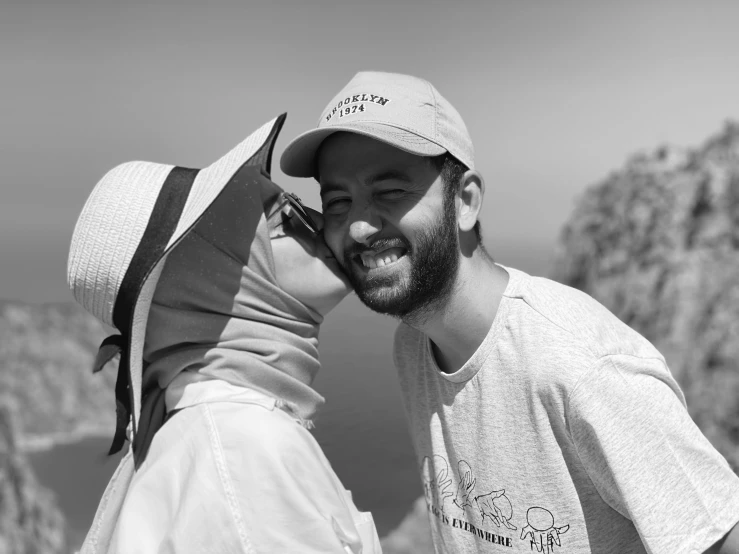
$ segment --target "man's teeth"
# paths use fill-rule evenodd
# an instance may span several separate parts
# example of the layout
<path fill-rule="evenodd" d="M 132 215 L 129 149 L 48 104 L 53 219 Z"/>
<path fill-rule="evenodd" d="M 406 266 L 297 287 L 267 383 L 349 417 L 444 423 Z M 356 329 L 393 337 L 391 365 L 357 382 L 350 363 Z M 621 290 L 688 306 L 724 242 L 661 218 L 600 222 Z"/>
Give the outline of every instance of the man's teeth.
<path fill-rule="evenodd" d="M 389 254 L 362 254 L 361 257 L 362 262 L 365 267 L 372 269 L 379 267 L 383 267 L 397 261 L 399 257 L 394 253 Z"/>

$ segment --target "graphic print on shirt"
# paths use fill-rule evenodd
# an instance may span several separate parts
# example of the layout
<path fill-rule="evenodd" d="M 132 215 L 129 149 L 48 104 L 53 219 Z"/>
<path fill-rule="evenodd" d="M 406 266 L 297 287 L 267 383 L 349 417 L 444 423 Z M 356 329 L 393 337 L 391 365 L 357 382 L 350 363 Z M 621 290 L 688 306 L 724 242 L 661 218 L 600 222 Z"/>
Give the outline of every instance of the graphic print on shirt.
<path fill-rule="evenodd" d="M 448 498 L 454 496 L 452 489 L 452 479 L 449 473 L 449 469 L 448 464 L 444 458 L 438 455 L 434 455 L 432 461 L 428 456 L 424 457 L 422 464 L 422 474 L 426 499 L 428 506 L 436 505 L 444 513 L 444 501 Z"/>
<path fill-rule="evenodd" d="M 486 494 L 472 496 L 477 480 L 473 475 L 472 470 L 467 462 L 463 460 L 459 462 L 459 477 L 460 481 L 454 504 L 463 510 L 467 506 L 475 508 L 480 512 L 484 524 L 486 516 L 498 527 L 502 525 L 511 530 L 517 530 L 516 526 L 509 522 L 513 514 L 512 504 L 505 494 L 505 489 L 494 490 Z"/>
<path fill-rule="evenodd" d="M 518 528 L 510 522 L 513 514 L 513 508 L 511 502 L 505 494 L 505 488 L 497 491 L 493 491 L 485 495 L 475 496 L 475 502 L 482 516 L 484 524 L 485 516 L 490 519 L 499 527 L 502 525 L 511 530 L 515 530 Z"/>
<path fill-rule="evenodd" d="M 560 535 L 565 533 L 570 529 L 568 524 L 556 527 L 554 515 L 547 509 L 540 507 L 532 507 L 528 509 L 526 517 L 527 524 L 522 530 L 520 539 L 525 541 L 528 536 L 530 542 L 530 546 L 533 551 L 534 547 L 538 553 L 549 554 L 554 553 L 555 546 L 561 546 L 561 542 Z"/>
<path fill-rule="evenodd" d="M 459 463 L 459 484 L 457 490 L 456 496 L 453 503 L 463 511 L 467 507 L 472 507 L 472 493 L 476 484 L 476 480 L 473 476 L 470 466 L 463 459 Z"/>
<path fill-rule="evenodd" d="M 446 459 L 438 455 L 431 457 L 425 456 L 422 461 L 421 468 L 428 510 L 442 524 L 463 532 L 472 533 L 477 538 L 491 543 L 512 548 L 515 537 L 506 536 L 499 534 L 500 530 L 489 531 L 483 528 L 487 519 L 499 528 L 504 527 L 510 530 L 518 530 L 510 521 L 513 515 L 513 507 L 503 488 L 485 494 L 474 496 L 477 480 L 473 473 L 472 469 L 466 461 L 461 460 L 458 465 L 458 477 L 456 492 Z M 468 513 L 479 513 L 481 521 L 465 521 Z M 450 497 L 454 498 L 446 510 L 445 501 Z"/>

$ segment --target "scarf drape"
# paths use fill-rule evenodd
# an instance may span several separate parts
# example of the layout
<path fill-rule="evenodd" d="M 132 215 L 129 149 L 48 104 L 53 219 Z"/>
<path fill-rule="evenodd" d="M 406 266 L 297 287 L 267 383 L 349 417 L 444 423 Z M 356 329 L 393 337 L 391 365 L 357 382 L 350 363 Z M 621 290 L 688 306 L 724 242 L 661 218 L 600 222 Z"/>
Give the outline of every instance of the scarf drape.
<path fill-rule="evenodd" d="M 254 388 L 285 403 L 301 418 L 309 420 L 325 400 L 310 386 L 320 366 L 318 356 L 318 333 L 322 316 L 282 290 L 276 281 L 269 234 L 263 206 L 278 191 L 234 178 L 196 226 L 169 255 L 156 289 L 147 324 L 144 352 L 144 390 L 163 389 L 182 371 L 191 371 L 239 385 Z"/>

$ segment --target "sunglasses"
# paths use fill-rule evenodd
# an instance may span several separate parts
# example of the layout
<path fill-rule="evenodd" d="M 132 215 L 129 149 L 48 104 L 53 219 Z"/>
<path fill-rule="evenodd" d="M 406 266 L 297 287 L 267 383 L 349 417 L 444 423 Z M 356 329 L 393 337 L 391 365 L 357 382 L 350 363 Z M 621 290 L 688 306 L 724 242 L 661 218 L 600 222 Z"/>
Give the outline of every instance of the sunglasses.
<path fill-rule="evenodd" d="M 317 235 L 321 232 L 318 226 L 308 213 L 300 198 L 296 195 L 282 190 L 272 181 L 270 176 L 263 168 L 255 166 L 250 166 L 243 168 L 241 172 L 246 179 L 251 181 L 260 183 L 260 186 L 265 186 L 279 190 L 279 195 L 276 203 L 276 207 L 268 217 L 267 215 L 267 221 L 271 221 L 276 215 L 281 214 L 290 220 L 294 215 L 313 235 Z"/>
<path fill-rule="evenodd" d="M 269 221 L 276 215 L 281 213 L 288 218 L 297 217 L 300 221 L 313 235 L 317 235 L 319 231 L 318 227 L 307 212 L 299 197 L 293 193 L 282 191 L 280 195 L 277 208 L 273 212 L 267 219 Z"/>

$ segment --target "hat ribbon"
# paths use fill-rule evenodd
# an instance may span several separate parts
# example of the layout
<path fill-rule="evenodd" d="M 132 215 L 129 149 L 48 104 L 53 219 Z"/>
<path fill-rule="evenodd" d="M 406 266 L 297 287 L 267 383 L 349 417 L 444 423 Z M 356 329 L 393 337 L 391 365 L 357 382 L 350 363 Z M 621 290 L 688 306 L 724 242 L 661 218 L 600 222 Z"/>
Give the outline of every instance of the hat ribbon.
<path fill-rule="evenodd" d="M 120 330 L 131 330 L 135 308 L 142 287 L 152 270 L 162 257 L 181 217 L 192 187 L 199 170 L 174 166 L 166 178 L 158 195 L 144 233 L 120 285 L 113 312 L 113 323 Z M 116 405 L 116 431 L 108 454 L 112 455 L 120 451 L 125 443 L 126 429 L 131 418 L 133 410 L 130 370 L 130 349 L 128 337 L 123 335 L 114 335 L 104 339 L 100 346 L 93 367 L 93 373 L 97 372 L 116 355 L 120 353 L 120 358 L 115 389 Z"/>
<path fill-rule="evenodd" d="M 93 374 L 98 372 L 117 355 L 120 355 L 117 378 L 115 387 L 116 409 L 116 428 L 113 441 L 107 455 L 113 455 L 122 449 L 126 436 L 126 428 L 131 416 L 131 403 L 129 393 L 128 360 L 126 342 L 122 335 L 111 335 L 103 340 L 93 363 Z"/>

